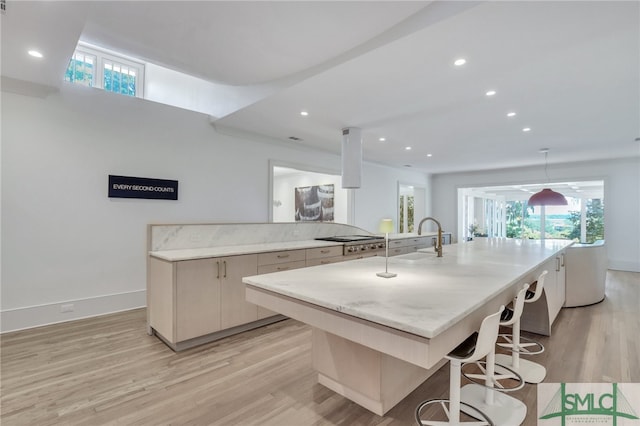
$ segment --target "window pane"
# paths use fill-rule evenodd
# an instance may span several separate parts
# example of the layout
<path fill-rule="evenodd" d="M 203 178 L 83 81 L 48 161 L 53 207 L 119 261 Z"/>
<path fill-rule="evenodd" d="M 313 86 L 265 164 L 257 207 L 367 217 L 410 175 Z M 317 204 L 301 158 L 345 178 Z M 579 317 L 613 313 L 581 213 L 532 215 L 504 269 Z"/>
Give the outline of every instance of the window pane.
<path fill-rule="evenodd" d="M 87 55 L 80 53 L 75 53 L 72 57 L 64 76 L 64 80 L 70 82 L 87 86 L 92 87 L 94 82 L 95 72 L 94 64 L 95 62 L 95 56 Z"/>
<path fill-rule="evenodd" d="M 136 96 L 135 71 L 133 71 L 127 66 L 112 62 L 104 61 L 104 90 L 110 91 L 130 96 Z"/>

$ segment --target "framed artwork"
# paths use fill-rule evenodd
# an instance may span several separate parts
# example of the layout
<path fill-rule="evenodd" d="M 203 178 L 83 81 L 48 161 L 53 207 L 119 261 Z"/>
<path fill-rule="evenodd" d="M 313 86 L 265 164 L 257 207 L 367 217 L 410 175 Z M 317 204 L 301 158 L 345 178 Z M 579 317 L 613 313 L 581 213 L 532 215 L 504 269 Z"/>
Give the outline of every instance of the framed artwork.
<path fill-rule="evenodd" d="M 295 221 L 334 222 L 334 184 L 319 185 L 304 187 L 298 187 L 294 188 L 295 194 Z"/>

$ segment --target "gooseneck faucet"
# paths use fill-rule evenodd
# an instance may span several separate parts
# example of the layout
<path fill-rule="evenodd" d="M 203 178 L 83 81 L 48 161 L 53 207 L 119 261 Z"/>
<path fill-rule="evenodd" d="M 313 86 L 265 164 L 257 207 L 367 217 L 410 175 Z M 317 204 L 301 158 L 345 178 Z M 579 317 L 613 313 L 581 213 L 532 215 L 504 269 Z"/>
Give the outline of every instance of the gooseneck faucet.
<path fill-rule="evenodd" d="M 422 226 L 424 222 L 430 220 L 434 222 L 438 226 L 437 240 L 435 249 L 438 258 L 443 256 L 442 245 L 442 229 L 441 225 L 435 218 L 431 217 L 427 217 L 422 219 L 419 223 L 418 228 L 418 235 L 421 235 Z"/>

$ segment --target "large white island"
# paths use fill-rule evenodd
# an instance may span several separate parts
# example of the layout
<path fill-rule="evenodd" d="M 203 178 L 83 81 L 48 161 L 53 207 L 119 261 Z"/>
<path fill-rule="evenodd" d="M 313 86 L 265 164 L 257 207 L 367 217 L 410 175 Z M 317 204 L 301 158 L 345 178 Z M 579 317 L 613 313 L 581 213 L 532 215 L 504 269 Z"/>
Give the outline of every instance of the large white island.
<path fill-rule="evenodd" d="M 381 416 L 425 380 L 444 363 L 443 357 L 478 328 L 483 318 L 511 300 L 525 282 L 533 282 L 542 270 L 548 270 L 550 276 L 545 283 L 545 296 L 526 310 L 522 329 L 550 335 L 551 326 L 564 301 L 564 251 L 572 242 L 553 240 L 541 241 L 505 239 L 480 239 L 472 242 L 445 246 L 443 257 L 439 258 L 430 250 L 389 258 L 389 271 L 397 273 L 397 277 L 386 279 L 375 275 L 386 268 L 384 256 L 243 278 L 248 301 L 306 323 L 313 327 L 313 363 L 321 383 Z"/>

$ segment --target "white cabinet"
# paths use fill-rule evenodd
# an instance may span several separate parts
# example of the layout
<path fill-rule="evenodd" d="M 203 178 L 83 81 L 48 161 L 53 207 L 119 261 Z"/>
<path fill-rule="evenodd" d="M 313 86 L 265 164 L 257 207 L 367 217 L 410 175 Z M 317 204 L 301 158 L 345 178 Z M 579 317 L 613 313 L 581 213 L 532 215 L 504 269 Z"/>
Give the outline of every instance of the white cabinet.
<path fill-rule="evenodd" d="M 218 331 L 221 329 L 220 309 L 220 294 L 221 284 L 216 275 L 215 261 L 209 259 L 177 262 L 175 266 L 176 270 L 176 298 L 175 302 L 176 310 L 175 326 L 176 334 L 171 342 L 175 343 Z"/>
<path fill-rule="evenodd" d="M 217 276 L 220 281 L 220 303 L 221 327 L 224 329 L 258 320 L 258 306 L 246 301 L 245 294 L 245 285 L 242 281 L 243 277 L 257 274 L 257 255 L 253 254 L 251 255 L 234 256 L 215 259 L 217 270 Z"/>
<path fill-rule="evenodd" d="M 547 335 L 551 335 L 551 327 L 565 301 L 565 285 L 566 281 L 565 264 L 565 252 L 563 251 L 552 258 L 548 260 L 535 270 L 530 273 L 523 282 L 532 284 L 544 270 L 548 271 L 544 283 L 544 292 L 541 298 L 536 302 L 529 304 L 525 304 L 524 310 L 521 319 L 522 330 L 528 331 L 540 334 Z M 545 321 L 541 321 L 540 318 L 545 318 Z"/>
<path fill-rule="evenodd" d="M 343 250 L 343 245 L 335 246 L 316 248 L 306 249 L 306 266 L 314 266 L 318 265 L 334 263 L 344 261 Z"/>
<path fill-rule="evenodd" d="M 423 248 L 435 247 L 437 239 L 437 236 L 426 235 L 428 236 L 422 236 L 401 237 L 389 240 L 389 256 L 393 256 L 411 253 Z M 443 245 L 451 243 L 451 233 L 443 233 L 442 240 Z"/>
<path fill-rule="evenodd" d="M 245 294 L 245 285 L 242 281 L 243 277 L 257 274 L 257 254 L 169 262 L 153 258 L 149 259 L 148 282 L 147 289 L 148 295 L 149 327 L 174 349 L 192 346 L 186 342 L 258 320 L 258 307 L 246 301 Z"/>

